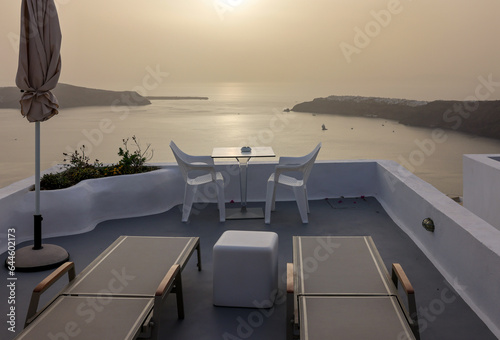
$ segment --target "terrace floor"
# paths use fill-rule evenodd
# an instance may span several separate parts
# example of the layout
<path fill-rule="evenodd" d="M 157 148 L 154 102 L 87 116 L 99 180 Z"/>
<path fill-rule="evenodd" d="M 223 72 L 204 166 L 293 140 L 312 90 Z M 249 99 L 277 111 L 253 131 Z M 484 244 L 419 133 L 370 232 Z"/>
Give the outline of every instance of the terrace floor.
<path fill-rule="evenodd" d="M 309 224 L 302 224 L 295 202 L 277 202 L 271 225 L 265 225 L 263 220 L 229 220 L 224 223 L 218 223 L 218 212 L 214 203 L 205 207 L 187 223 L 182 223 L 180 209 L 176 208 L 161 214 L 137 218 L 107 221 L 100 224 L 93 231 L 84 234 L 48 239 L 43 242 L 60 245 L 70 252 L 71 261 L 75 262 L 77 274 L 82 270 L 120 235 L 171 236 L 200 236 L 203 269 L 200 273 L 196 267 L 196 260 L 194 255 L 183 272 L 183 283 L 185 310 L 185 320 L 177 320 L 174 297 L 169 297 L 161 326 L 161 339 L 232 339 L 284 340 L 286 303 L 277 305 L 268 310 L 216 307 L 212 305 L 212 247 L 225 230 L 248 230 L 273 231 L 279 234 L 279 277 L 284 278 L 287 262 L 292 262 L 292 237 L 299 235 L 370 236 L 372 237 L 389 272 L 393 261 L 401 264 L 415 289 L 422 339 L 468 339 L 497 339 L 486 326 L 450 286 L 439 272 L 405 233 L 395 224 L 374 197 L 352 199 L 339 198 L 326 200 L 310 201 Z M 3 283 L 0 292 L 2 311 L 0 339 L 12 339 L 22 330 L 31 292 L 34 288 L 50 271 L 31 273 L 16 273 L 16 333 L 10 332 L 6 323 L 8 310 L 7 299 L 7 270 L 2 266 Z M 47 292 L 42 305 L 67 282 L 62 282 Z M 285 290 L 285 281 L 280 278 L 279 288 Z M 263 206 L 263 203 L 249 203 L 250 206 Z"/>

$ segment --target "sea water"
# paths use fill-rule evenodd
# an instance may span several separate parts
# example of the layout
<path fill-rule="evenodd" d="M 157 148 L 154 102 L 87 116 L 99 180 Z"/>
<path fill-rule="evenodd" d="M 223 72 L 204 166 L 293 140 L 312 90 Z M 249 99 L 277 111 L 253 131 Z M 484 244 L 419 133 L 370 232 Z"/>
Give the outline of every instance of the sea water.
<path fill-rule="evenodd" d="M 116 163 L 119 159 L 118 148 L 123 146 L 123 140 L 136 135 L 143 151 L 150 144 L 153 151 L 151 162 L 171 162 L 175 161 L 169 146 L 171 139 L 187 153 L 199 155 L 210 155 L 213 147 L 234 146 L 272 146 L 277 156 L 299 156 L 310 152 L 318 142 L 322 142 L 322 148 L 318 156 L 319 160 L 382 159 L 395 160 L 444 193 L 453 196 L 462 196 L 462 155 L 472 153 L 500 153 L 500 140 L 477 137 L 452 131 L 439 131 L 428 128 L 408 127 L 389 120 L 374 118 L 354 118 L 323 114 L 288 112 L 283 111 L 300 102 L 335 93 L 321 93 L 297 87 L 282 87 L 245 84 L 221 84 L 215 85 L 188 86 L 165 89 L 164 96 L 207 96 L 210 100 L 154 100 L 150 106 L 126 107 L 109 106 L 62 109 L 58 115 L 41 124 L 41 170 L 63 162 L 63 153 L 71 153 L 85 146 L 85 155 L 104 163 Z M 34 175 L 34 124 L 21 117 L 19 110 L 2 109 L 0 113 L 0 189 L 14 182 Z M 130 139 L 128 143 L 131 150 L 135 150 Z"/>

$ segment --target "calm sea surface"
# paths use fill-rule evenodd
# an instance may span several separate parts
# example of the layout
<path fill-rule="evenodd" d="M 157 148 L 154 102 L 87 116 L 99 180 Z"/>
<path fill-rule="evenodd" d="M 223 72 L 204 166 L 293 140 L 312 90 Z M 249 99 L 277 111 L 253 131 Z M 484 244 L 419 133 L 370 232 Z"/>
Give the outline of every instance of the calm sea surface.
<path fill-rule="evenodd" d="M 216 86 L 190 86 L 165 89 L 164 95 L 208 96 L 209 100 L 152 101 L 152 105 L 141 107 L 98 107 L 67 109 L 61 110 L 59 115 L 41 124 L 41 168 L 45 169 L 63 161 L 63 152 L 71 152 L 85 144 L 88 156 L 106 163 L 118 162 L 117 150 L 122 144 L 122 139 L 136 135 L 144 149 L 149 143 L 154 151 L 152 162 L 175 161 L 168 145 L 172 139 L 186 152 L 194 154 L 210 154 L 213 147 L 252 145 L 271 145 L 278 155 L 298 156 L 307 153 L 319 142 L 324 143 L 317 159 L 326 160 L 370 159 L 387 159 L 397 161 L 446 194 L 453 195 L 462 195 L 462 155 L 470 153 L 500 153 L 500 140 L 475 137 L 450 131 L 436 139 L 432 129 L 407 127 L 392 121 L 374 118 L 354 118 L 306 113 L 283 112 L 283 108 L 291 108 L 295 103 L 333 94 L 296 87 L 285 87 L 239 84 L 220 84 Z M 0 188 L 34 174 L 34 125 L 22 118 L 18 110 L 5 110 L 0 110 Z M 323 123 L 327 130 L 322 130 Z"/>

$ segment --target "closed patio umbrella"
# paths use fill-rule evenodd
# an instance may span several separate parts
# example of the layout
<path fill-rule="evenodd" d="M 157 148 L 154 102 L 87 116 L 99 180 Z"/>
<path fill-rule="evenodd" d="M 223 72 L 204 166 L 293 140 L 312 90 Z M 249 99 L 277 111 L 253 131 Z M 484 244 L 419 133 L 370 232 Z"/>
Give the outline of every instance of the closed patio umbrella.
<path fill-rule="evenodd" d="M 16 83 L 23 93 L 20 102 L 22 115 L 35 124 L 35 203 L 34 226 L 34 247 L 29 246 L 16 250 L 15 266 L 18 271 L 32 271 L 43 270 L 55 267 L 69 259 L 69 255 L 65 249 L 56 245 L 42 244 L 42 217 L 40 211 L 40 122 L 49 119 L 58 113 L 58 103 L 56 98 L 50 91 L 56 87 L 60 75 L 61 67 L 60 48 L 62 39 L 57 12 L 54 0 L 23 0 L 21 6 L 21 22 L 19 60 Z"/>

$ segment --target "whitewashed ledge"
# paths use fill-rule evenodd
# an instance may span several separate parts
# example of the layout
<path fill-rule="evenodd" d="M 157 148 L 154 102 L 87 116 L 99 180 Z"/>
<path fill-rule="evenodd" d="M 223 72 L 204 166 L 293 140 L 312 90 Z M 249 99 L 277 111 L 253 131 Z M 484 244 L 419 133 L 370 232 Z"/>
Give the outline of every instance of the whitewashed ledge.
<path fill-rule="evenodd" d="M 401 229 L 408 234 L 461 296 L 500 339 L 500 310 L 497 305 L 500 300 L 500 250 L 500 231 L 452 200 L 429 184 L 418 178 L 395 162 L 382 160 L 351 160 L 347 161 L 319 161 L 315 164 L 308 185 L 309 199 L 323 199 L 329 197 L 358 197 L 362 195 L 375 197 Z M 100 222 L 111 219 L 133 217 L 162 213 L 182 203 L 184 189 L 184 183 L 177 165 L 172 163 L 162 163 L 159 170 L 143 174 L 119 176 L 85 181 L 71 188 L 52 191 L 41 191 L 41 211 L 43 218 L 43 238 L 81 233 L 92 230 Z M 0 190 L 0 252 L 6 252 L 7 228 L 15 228 L 17 243 L 32 239 L 33 229 L 34 192 L 29 189 L 34 185 L 31 177 Z M 250 162 L 248 173 L 248 201 L 264 202 L 267 179 L 277 162 Z M 225 175 L 225 200 L 239 202 L 239 187 L 238 168 L 235 162 L 218 163 L 217 168 Z M 434 233 L 426 231 L 420 224 L 425 217 L 432 217 L 436 228 Z M 212 189 L 201 190 L 200 202 L 216 202 Z M 294 200 L 291 191 L 278 191 L 277 200 Z"/>
<path fill-rule="evenodd" d="M 182 202 L 183 180 L 176 166 L 145 173 L 109 177 L 82 181 L 73 187 L 57 190 L 41 190 L 40 195 L 40 210 L 43 218 L 42 227 L 43 238 L 77 234 L 93 230 L 100 222 L 112 219 L 143 216 L 164 212 L 168 210 Z M 35 204 L 34 179 L 30 178 L 11 185 L 0 190 L 0 210 L 1 222 L 0 237 L 1 253 L 6 250 L 6 235 L 8 227 L 15 229 L 17 243 L 33 239 L 33 219 Z M 56 166 L 43 172 L 57 172 L 60 168 Z"/>
<path fill-rule="evenodd" d="M 463 193 L 463 206 L 495 227 L 500 230 L 500 209 L 498 209 L 500 198 L 500 154 L 469 154 L 463 155 L 463 176 L 464 180 Z"/>

